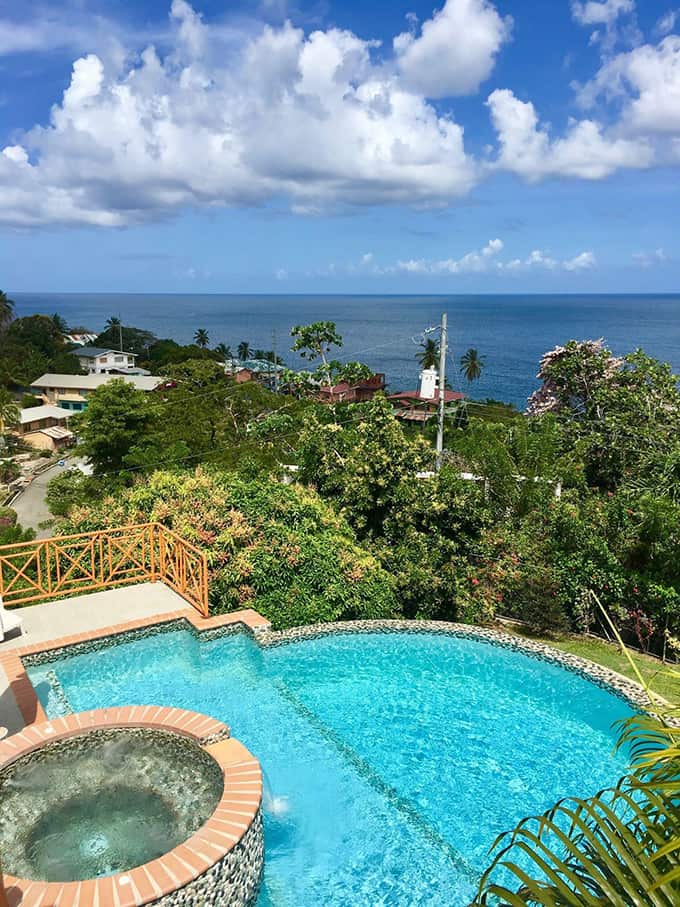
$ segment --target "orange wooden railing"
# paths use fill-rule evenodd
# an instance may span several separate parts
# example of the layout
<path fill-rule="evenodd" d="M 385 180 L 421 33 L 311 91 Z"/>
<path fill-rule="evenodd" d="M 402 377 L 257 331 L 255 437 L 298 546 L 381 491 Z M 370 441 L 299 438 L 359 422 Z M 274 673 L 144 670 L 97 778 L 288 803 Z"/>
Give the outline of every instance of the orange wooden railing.
<path fill-rule="evenodd" d="M 4 546 L 0 546 L 0 594 L 6 606 L 36 602 L 135 583 L 160 581 L 172 588 L 204 616 L 208 616 L 208 572 L 206 554 L 159 523 L 148 523 Z"/>

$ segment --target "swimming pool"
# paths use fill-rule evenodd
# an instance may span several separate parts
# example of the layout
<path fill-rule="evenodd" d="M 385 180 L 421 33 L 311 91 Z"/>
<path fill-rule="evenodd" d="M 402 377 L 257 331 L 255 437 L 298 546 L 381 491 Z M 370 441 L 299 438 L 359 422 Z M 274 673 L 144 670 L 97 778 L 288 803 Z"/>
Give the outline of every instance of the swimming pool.
<path fill-rule="evenodd" d="M 265 803 L 266 860 L 261 907 L 303 907 L 361 905 L 462 905 L 469 902 L 495 836 L 523 816 L 543 811 L 563 795 L 587 795 L 615 781 L 627 766 L 624 754 L 613 754 L 613 722 L 631 714 L 631 707 L 607 690 L 559 666 L 475 639 L 435 634 L 389 633 L 336 634 L 263 649 L 247 634 L 200 639 L 188 630 L 176 629 L 27 668 L 48 716 L 112 705 L 159 704 L 201 711 L 225 722 L 263 764 L 269 790 Z"/>

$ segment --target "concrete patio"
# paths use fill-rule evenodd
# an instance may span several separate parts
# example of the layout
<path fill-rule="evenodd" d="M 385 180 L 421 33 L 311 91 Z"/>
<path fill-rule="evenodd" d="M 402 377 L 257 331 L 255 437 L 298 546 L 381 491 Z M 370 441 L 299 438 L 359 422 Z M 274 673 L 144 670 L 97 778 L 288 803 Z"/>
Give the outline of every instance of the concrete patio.
<path fill-rule="evenodd" d="M 130 621 L 149 618 L 191 608 L 182 598 L 162 583 L 144 583 L 22 608 L 19 612 L 23 621 L 23 633 L 14 630 L 0 645 L 0 655 L 15 649 L 47 642 L 81 633 L 87 633 Z M 5 671 L 0 663 L 0 725 L 8 728 L 10 734 L 19 731 L 25 724 L 14 697 Z"/>

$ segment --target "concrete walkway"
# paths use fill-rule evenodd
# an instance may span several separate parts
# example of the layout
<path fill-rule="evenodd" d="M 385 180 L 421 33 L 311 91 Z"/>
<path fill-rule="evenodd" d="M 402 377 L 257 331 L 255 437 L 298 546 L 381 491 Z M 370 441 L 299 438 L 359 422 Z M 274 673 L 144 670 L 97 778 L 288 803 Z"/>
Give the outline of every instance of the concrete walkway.
<path fill-rule="evenodd" d="M 15 631 L 0 644 L 0 654 L 13 649 L 45 642 L 74 634 L 103 629 L 109 626 L 189 608 L 185 600 L 161 583 L 145 583 L 18 609 L 23 621 L 23 635 Z M 0 665 L 0 726 L 6 726 L 12 734 L 21 729 L 24 724 L 3 670 Z"/>

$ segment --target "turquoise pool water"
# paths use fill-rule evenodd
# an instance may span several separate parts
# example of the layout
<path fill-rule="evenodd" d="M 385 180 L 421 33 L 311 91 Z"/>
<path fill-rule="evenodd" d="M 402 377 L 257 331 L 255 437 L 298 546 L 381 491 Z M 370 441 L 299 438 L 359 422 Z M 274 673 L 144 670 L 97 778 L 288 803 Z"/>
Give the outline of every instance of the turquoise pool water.
<path fill-rule="evenodd" d="M 116 705 L 158 704 L 202 711 L 228 723 L 235 735 L 261 759 L 269 786 L 265 806 L 266 862 L 262 907 L 370 907 L 404 905 L 463 905 L 469 902 L 495 836 L 526 815 L 543 811 L 562 795 L 587 795 L 615 781 L 627 766 L 624 755 L 613 755 L 613 722 L 632 713 L 624 702 L 578 675 L 520 653 L 483 642 L 440 635 L 386 634 L 336 635 L 262 650 L 246 635 L 202 641 L 179 629 L 28 669 L 48 716 L 55 717 L 63 707 L 49 680 L 53 670 L 73 711 Z"/>

